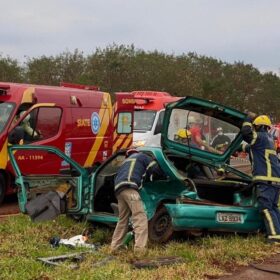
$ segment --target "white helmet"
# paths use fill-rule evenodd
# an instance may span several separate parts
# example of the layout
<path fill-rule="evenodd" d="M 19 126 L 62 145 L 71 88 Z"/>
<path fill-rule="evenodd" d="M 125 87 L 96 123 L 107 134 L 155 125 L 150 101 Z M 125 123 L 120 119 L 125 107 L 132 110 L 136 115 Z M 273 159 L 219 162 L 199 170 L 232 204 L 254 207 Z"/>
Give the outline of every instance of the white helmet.
<path fill-rule="evenodd" d="M 196 120 L 194 116 L 189 116 L 188 119 L 188 124 L 191 124 L 196 123 Z"/>
<path fill-rule="evenodd" d="M 195 117 L 195 116 L 192 115 L 188 117 L 188 124 L 196 124 L 194 123 L 198 124 L 202 124 L 203 122 L 203 121 L 200 116 Z"/>

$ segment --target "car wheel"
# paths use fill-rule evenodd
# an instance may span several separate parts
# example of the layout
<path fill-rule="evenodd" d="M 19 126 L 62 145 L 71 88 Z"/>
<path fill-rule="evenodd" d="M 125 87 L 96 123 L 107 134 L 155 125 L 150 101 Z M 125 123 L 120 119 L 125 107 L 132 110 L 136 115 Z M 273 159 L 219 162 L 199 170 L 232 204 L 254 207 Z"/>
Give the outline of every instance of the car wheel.
<path fill-rule="evenodd" d="M 6 182 L 4 177 L 3 174 L 0 174 L 0 205 L 1 205 L 4 199 L 6 191 Z"/>
<path fill-rule="evenodd" d="M 168 241 L 171 237 L 173 233 L 171 218 L 165 207 L 162 207 L 158 209 L 153 217 L 149 222 L 149 226 L 148 230 L 149 236 L 149 240 L 155 242 L 160 243 L 164 243 Z"/>

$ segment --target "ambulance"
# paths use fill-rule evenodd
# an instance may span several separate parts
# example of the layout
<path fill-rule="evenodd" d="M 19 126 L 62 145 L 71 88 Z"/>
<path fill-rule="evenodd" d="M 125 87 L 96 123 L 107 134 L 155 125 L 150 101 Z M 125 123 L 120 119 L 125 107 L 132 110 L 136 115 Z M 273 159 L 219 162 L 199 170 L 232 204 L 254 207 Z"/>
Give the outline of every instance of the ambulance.
<path fill-rule="evenodd" d="M 132 133 L 134 102 L 133 95 L 129 93 L 115 93 L 115 104 L 112 104 L 110 93 L 100 91 L 97 87 L 63 83 L 59 86 L 52 86 L 21 84 L 0 82 L 0 204 L 5 196 L 14 192 L 14 176 L 9 161 L 7 150 L 8 145 L 17 144 L 47 145 L 56 147 L 83 166 L 87 168 L 93 168 L 105 160 L 117 150 L 129 147 L 132 143 Z M 26 166 L 32 174 L 39 174 L 43 171 L 51 174 L 52 168 L 56 163 L 39 153 L 32 154 L 17 152 L 15 156 L 20 163 Z M 63 160 L 60 165 L 66 169 L 68 164 Z"/>
<path fill-rule="evenodd" d="M 165 107 L 168 103 L 176 101 L 180 99 L 180 97 L 175 97 L 166 92 L 154 91 L 132 91 L 135 100 L 134 113 L 133 138 L 133 147 L 150 146 L 160 147 L 160 142 L 162 126 L 165 109 Z"/>

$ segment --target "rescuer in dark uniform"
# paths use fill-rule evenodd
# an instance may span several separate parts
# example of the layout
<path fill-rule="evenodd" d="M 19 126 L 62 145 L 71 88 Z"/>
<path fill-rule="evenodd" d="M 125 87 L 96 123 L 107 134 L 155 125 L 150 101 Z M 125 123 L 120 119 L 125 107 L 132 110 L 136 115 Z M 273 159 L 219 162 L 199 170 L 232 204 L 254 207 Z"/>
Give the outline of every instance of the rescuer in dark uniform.
<path fill-rule="evenodd" d="M 139 192 L 139 190 L 142 186 L 142 183 L 145 178 L 153 180 L 152 176 L 164 176 L 156 161 L 151 156 L 133 149 L 134 150 L 128 150 L 127 157 L 119 169 L 115 179 L 115 194 L 118 201 L 119 219 L 112 238 L 111 247 L 112 254 L 113 253 L 118 250 L 121 246 L 128 229 L 129 219 L 130 215 L 134 230 L 135 238 L 134 253 L 145 252 L 148 239 L 148 221 Z"/>
<path fill-rule="evenodd" d="M 223 133 L 223 131 L 222 127 L 218 127 L 217 130 L 217 134 L 213 139 L 211 146 L 217 150 L 221 151 L 225 151 L 230 144 L 231 142 L 230 138 Z"/>
<path fill-rule="evenodd" d="M 250 152 L 252 159 L 252 167 L 253 181 L 257 188 L 257 197 L 260 209 L 264 216 L 264 220 L 268 237 L 268 241 L 280 244 L 280 215 L 278 207 L 280 180 L 280 164 L 277 156 L 273 139 L 268 132 L 271 126 L 271 122 L 268 116 L 264 115 L 256 117 L 256 114 L 250 112 L 247 119 L 243 124 L 241 131 L 244 140 L 249 144 Z"/>

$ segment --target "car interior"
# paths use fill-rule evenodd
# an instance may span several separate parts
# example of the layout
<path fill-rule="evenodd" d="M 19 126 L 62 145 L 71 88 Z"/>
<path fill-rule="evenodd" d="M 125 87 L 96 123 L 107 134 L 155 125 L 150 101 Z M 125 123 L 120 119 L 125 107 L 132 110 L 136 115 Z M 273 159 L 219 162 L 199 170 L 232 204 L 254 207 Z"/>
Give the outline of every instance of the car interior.
<path fill-rule="evenodd" d="M 245 200 L 252 195 L 253 188 L 247 181 L 227 172 L 221 173 L 215 169 L 198 162 L 196 162 L 188 158 L 182 156 L 172 155 L 168 155 L 168 158 L 173 164 L 180 174 L 191 180 L 194 188 L 198 195 L 200 199 L 207 203 L 215 203 L 229 205 L 242 205 L 243 201 L 240 197 Z"/>
<path fill-rule="evenodd" d="M 115 196 L 114 189 L 114 178 L 118 169 L 121 165 L 125 158 L 125 154 L 120 154 L 113 159 L 100 170 L 96 176 L 95 186 L 94 203 L 94 211 L 99 212 L 108 213 L 117 215 L 116 210 L 115 204 L 117 204 L 117 200 Z"/>
<path fill-rule="evenodd" d="M 94 211 L 97 212 L 109 213 L 112 214 L 117 215 L 117 200 L 115 196 L 114 187 L 114 179 L 118 169 L 121 165 L 125 158 L 125 154 L 119 154 L 112 160 L 104 165 L 104 169 L 103 167 L 96 176 L 95 186 L 94 203 Z M 159 178 L 154 178 L 154 180 L 161 179 Z"/>

